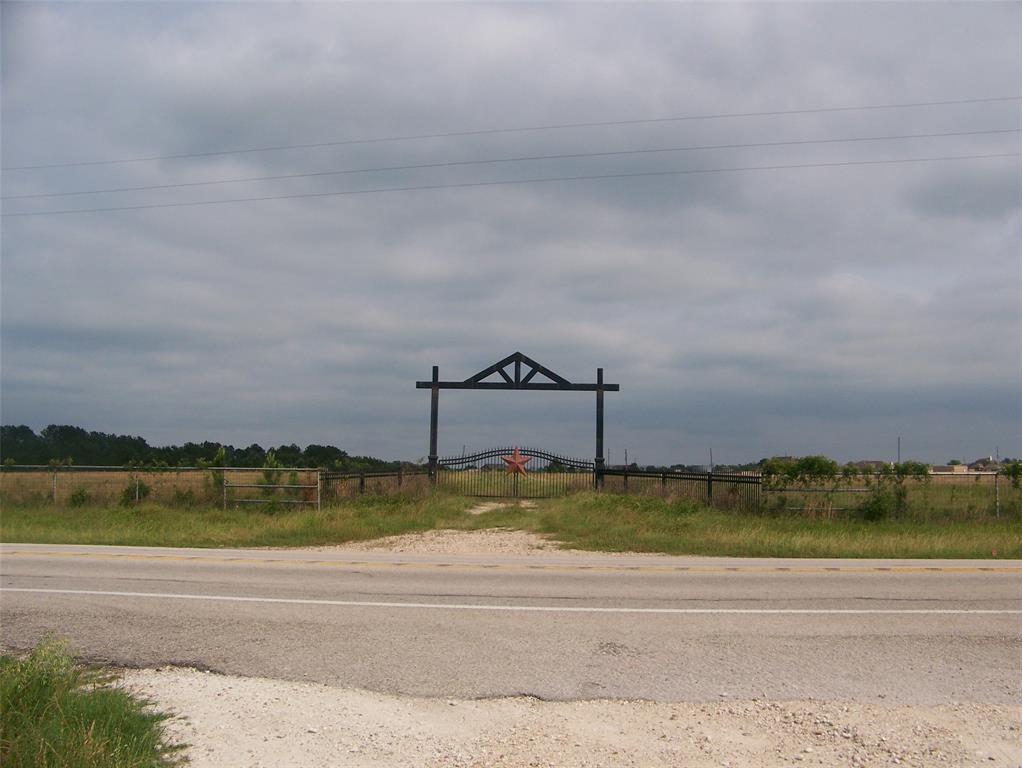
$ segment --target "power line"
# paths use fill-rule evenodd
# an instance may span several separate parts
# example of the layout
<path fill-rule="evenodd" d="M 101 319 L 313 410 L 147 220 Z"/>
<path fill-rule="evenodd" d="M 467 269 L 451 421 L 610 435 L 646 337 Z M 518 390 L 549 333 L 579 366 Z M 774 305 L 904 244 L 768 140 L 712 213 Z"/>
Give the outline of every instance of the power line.
<path fill-rule="evenodd" d="M 408 191 L 420 191 L 540 183 L 673 176 L 753 171 L 769 171 L 773 170 L 885 165 L 947 161 L 1022 157 L 1022 152 L 1006 153 L 948 156 L 862 161 L 849 161 L 825 163 L 695 169 L 568 176 L 411 186 L 265 196 L 216 200 L 150 204 L 82 209 L 27 212 L 3 213 L 2 217 L 21 217 L 186 207 L 235 203 L 356 195 Z"/>
<path fill-rule="evenodd" d="M 724 113 L 652 118 L 583 122 L 517 127 L 494 128 L 410 135 L 341 140 L 322 142 L 163 155 L 120 159 L 63 162 L 59 163 L 1 167 L 6 171 L 132 163 L 300 149 L 445 138 L 592 127 L 598 127 L 723 119 L 880 110 L 1002 102 L 1022 100 L 1022 95 L 995 97 L 872 105 L 812 108 L 735 113 Z"/>
<path fill-rule="evenodd" d="M 409 170 L 564 159 L 572 159 L 692 151 L 773 147 L 915 139 L 1022 133 L 1022 128 L 984 130 L 866 137 L 858 137 L 806 140 L 671 147 L 523 156 L 363 168 L 213 180 L 86 190 L 8 195 L 0 197 L 4 200 L 26 199 L 157 190 L 239 183 L 283 180 L 353 174 Z"/>

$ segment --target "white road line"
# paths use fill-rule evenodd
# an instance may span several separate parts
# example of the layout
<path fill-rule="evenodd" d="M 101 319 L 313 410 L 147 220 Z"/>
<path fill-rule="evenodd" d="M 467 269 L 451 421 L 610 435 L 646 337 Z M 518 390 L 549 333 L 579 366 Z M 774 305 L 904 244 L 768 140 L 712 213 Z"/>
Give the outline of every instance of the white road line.
<path fill-rule="evenodd" d="M 640 614 L 663 614 L 680 615 L 703 614 L 781 615 L 1022 615 L 1022 609 L 753 609 L 731 608 L 647 608 L 513 605 L 400 602 L 382 602 L 242 596 L 110 591 L 3 587 L 0 592 L 31 593 L 76 596 L 128 597 L 229 602 L 331 606 L 370 608 L 399 608 L 523 612 Z"/>

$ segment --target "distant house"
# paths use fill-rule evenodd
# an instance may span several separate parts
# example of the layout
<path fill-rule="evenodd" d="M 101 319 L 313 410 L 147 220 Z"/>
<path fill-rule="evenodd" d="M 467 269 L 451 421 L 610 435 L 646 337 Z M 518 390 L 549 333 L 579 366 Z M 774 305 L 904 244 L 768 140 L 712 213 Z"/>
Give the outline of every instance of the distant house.
<path fill-rule="evenodd" d="M 969 471 L 980 472 L 992 472 L 1000 469 L 999 463 L 991 456 L 980 458 L 968 464 Z"/>
<path fill-rule="evenodd" d="M 850 466 L 854 467 L 861 472 L 866 471 L 879 472 L 892 466 L 891 462 L 879 460 L 862 460 L 854 462 L 850 462 Z"/>
<path fill-rule="evenodd" d="M 930 470 L 930 474 L 942 474 L 946 473 L 961 474 L 967 474 L 969 471 L 969 466 L 962 464 L 954 464 L 952 465 L 933 465 Z"/>

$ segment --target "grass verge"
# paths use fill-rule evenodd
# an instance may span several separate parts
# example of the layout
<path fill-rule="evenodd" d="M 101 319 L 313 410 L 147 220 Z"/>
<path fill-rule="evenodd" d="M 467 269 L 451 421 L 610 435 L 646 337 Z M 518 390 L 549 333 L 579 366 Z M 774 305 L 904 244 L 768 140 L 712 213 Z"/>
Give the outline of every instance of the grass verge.
<path fill-rule="evenodd" d="M 62 543 L 208 547 L 291 547 L 325 545 L 442 528 L 467 530 L 500 527 L 525 530 L 551 536 L 570 548 L 600 551 L 658 552 L 672 554 L 764 557 L 923 558 L 1022 558 L 1022 522 L 1017 518 L 927 522 L 914 521 L 810 520 L 797 516 L 740 514 L 650 497 L 585 493 L 543 501 L 528 509 L 512 504 L 478 516 L 466 513 L 479 500 L 440 494 L 430 497 L 366 496 L 318 511 L 293 509 L 270 513 L 261 510 L 181 509 L 162 506 L 57 508 L 45 505 L 5 507 L 1 537 L 6 542 Z"/>
<path fill-rule="evenodd" d="M 590 550 L 652 552 L 674 554 L 761 557 L 910 558 L 993 558 L 1022 558 L 1022 526 L 1018 519 L 943 522 L 832 520 L 810 520 L 794 516 L 774 516 L 741 514 L 647 497 L 601 495 L 589 493 L 550 501 L 520 521 L 522 527 L 554 536 L 567 547 Z"/>
<path fill-rule="evenodd" d="M 289 547 L 327 545 L 433 529 L 457 524 L 474 500 L 441 495 L 423 497 L 368 495 L 317 511 L 313 509 L 293 509 L 273 511 L 250 507 L 224 510 L 220 508 L 178 508 L 146 503 L 135 506 L 57 507 L 46 505 L 5 505 L 0 540 L 14 542 L 189 547 Z"/>
<path fill-rule="evenodd" d="M 0 656 L 0 763 L 6 768 L 153 768 L 178 764 L 179 745 L 170 744 L 164 737 L 163 723 L 169 716 L 149 710 L 148 703 L 110 685 L 114 681 L 111 675 L 77 664 L 63 643 L 46 639 L 24 658 Z"/>

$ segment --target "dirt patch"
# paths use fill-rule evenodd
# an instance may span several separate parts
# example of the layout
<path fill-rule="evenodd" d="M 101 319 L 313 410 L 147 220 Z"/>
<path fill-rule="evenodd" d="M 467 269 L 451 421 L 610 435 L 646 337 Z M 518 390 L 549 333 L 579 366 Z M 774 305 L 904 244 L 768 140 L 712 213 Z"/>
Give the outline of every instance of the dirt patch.
<path fill-rule="evenodd" d="M 496 528 L 476 531 L 438 530 L 388 537 L 369 541 L 348 543 L 331 547 L 314 548 L 317 551 L 352 551 L 443 554 L 534 554 L 558 550 L 557 542 L 529 532 Z"/>
<path fill-rule="evenodd" d="M 770 768 L 777 766 L 1022 766 L 1022 707 L 957 704 L 933 707 L 883 707 L 853 703 L 805 701 L 788 702 L 732 701 L 708 704 L 613 701 L 546 702 L 524 697 L 471 701 L 393 696 L 313 684 L 223 676 L 186 669 L 127 670 L 123 682 L 161 707 L 182 715 L 170 724 L 171 734 L 191 745 L 188 752 L 193 768 L 279 766 L 435 766 L 443 768 L 478 766 L 696 766 Z"/>

